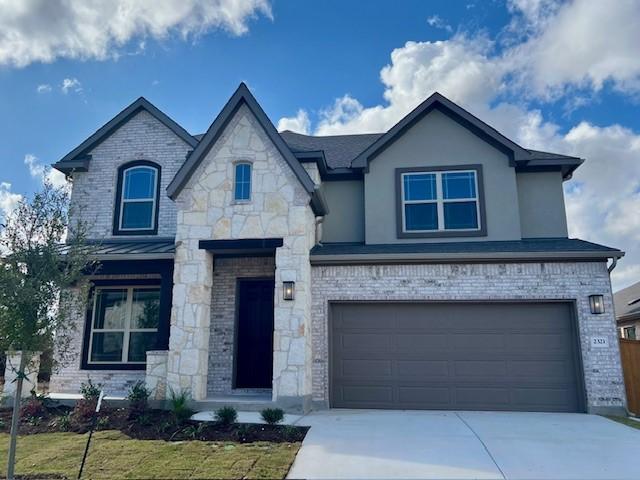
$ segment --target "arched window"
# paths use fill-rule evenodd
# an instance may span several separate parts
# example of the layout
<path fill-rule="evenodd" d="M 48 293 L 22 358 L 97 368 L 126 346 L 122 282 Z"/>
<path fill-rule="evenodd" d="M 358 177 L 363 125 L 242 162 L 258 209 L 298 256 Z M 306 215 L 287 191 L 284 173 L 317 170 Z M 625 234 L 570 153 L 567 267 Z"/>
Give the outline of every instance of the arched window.
<path fill-rule="evenodd" d="M 116 210 L 114 218 L 114 234 L 126 235 L 157 234 L 157 216 L 158 208 L 160 167 L 152 162 L 142 161 L 136 161 L 122 166 L 119 171 L 116 204 Z"/>
<path fill-rule="evenodd" d="M 252 167 L 251 163 L 245 162 L 240 162 L 235 165 L 234 199 L 235 201 L 244 202 L 250 201 L 251 197 L 251 175 Z"/>

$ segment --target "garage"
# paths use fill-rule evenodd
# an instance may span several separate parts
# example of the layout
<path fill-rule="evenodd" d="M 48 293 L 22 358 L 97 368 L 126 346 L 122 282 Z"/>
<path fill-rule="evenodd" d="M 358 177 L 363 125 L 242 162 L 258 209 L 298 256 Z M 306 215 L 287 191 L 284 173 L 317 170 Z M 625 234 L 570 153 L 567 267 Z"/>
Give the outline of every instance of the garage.
<path fill-rule="evenodd" d="M 507 302 L 458 303 L 438 302 L 434 303 L 332 303 L 330 314 L 330 405 L 334 408 L 364 408 L 573 412 L 584 412 L 584 396 L 573 303 Z"/>

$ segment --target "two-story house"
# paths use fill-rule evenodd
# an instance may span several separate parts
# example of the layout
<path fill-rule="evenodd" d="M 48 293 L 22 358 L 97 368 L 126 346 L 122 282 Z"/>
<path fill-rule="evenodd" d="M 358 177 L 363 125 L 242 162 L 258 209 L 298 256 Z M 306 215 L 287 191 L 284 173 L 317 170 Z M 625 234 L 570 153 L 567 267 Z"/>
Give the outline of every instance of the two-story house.
<path fill-rule="evenodd" d="M 187 389 L 198 405 L 237 400 L 248 408 L 271 402 L 292 410 L 316 408 L 470 409 L 574 412 L 623 410 L 625 400 L 608 267 L 624 252 L 568 236 L 562 185 L 583 162 L 578 158 L 523 148 L 436 92 L 386 133 L 315 137 L 276 129 L 245 85 L 241 84 L 204 135 L 192 135 L 141 97 L 54 165 L 73 182 L 72 203 L 99 242 L 100 271 L 89 279 L 92 289 L 90 304 L 77 310 L 77 336 L 70 347 L 76 359 L 52 376 L 51 391 L 75 392 L 88 377 L 105 385 L 108 394 L 122 394 L 135 380 L 145 380 L 160 400 L 171 390 Z"/>

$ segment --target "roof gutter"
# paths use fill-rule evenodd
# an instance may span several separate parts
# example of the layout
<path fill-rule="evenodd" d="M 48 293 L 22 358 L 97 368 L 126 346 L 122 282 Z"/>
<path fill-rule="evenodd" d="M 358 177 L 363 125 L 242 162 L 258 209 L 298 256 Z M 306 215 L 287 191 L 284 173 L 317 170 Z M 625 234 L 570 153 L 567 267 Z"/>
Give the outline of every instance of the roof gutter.
<path fill-rule="evenodd" d="M 481 252 L 471 253 L 467 252 L 449 253 L 395 253 L 373 254 L 346 254 L 324 255 L 310 255 L 310 261 L 312 265 L 343 265 L 376 264 L 421 263 L 485 263 L 494 261 L 511 262 L 524 261 L 528 262 L 543 261 L 601 261 L 610 258 L 616 259 L 622 257 L 625 253 L 620 251 L 610 252 L 574 252 Z"/>

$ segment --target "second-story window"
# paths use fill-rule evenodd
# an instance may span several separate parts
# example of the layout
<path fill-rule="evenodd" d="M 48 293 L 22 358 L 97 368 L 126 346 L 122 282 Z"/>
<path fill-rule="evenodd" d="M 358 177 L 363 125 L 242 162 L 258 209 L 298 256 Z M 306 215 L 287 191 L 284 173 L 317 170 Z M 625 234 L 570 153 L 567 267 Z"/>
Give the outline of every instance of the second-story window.
<path fill-rule="evenodd" d="M 251 181 L 252 167 L 250 163 L 242 162 L 235 165 L 234 195 L 234 200 L 237 202 L 246 202 L 251 200 Z"/>
<path fill-rule="evenodd" d="M 478 179 L 476 170 L 443 170 L 441 171 L 414 171 L 402 173 L 400 177 L 401 181 L 402 217 L 402 231 L 409 233 L 432 233 L 454 231 L 464 231 L 471 232 L 480 230 L 480 201 L 478 193 Z"/>
<path fill-rule="evenodd" d="M 116 201 L 116 220 L 114 224 L 114 234 L 154 234 L 157 230 L 158 185 L 160 172 L 160 168 L 150 162 L 140 161 L 128 165 L 122 168 L 119 173 L 118 197 Z"/>

